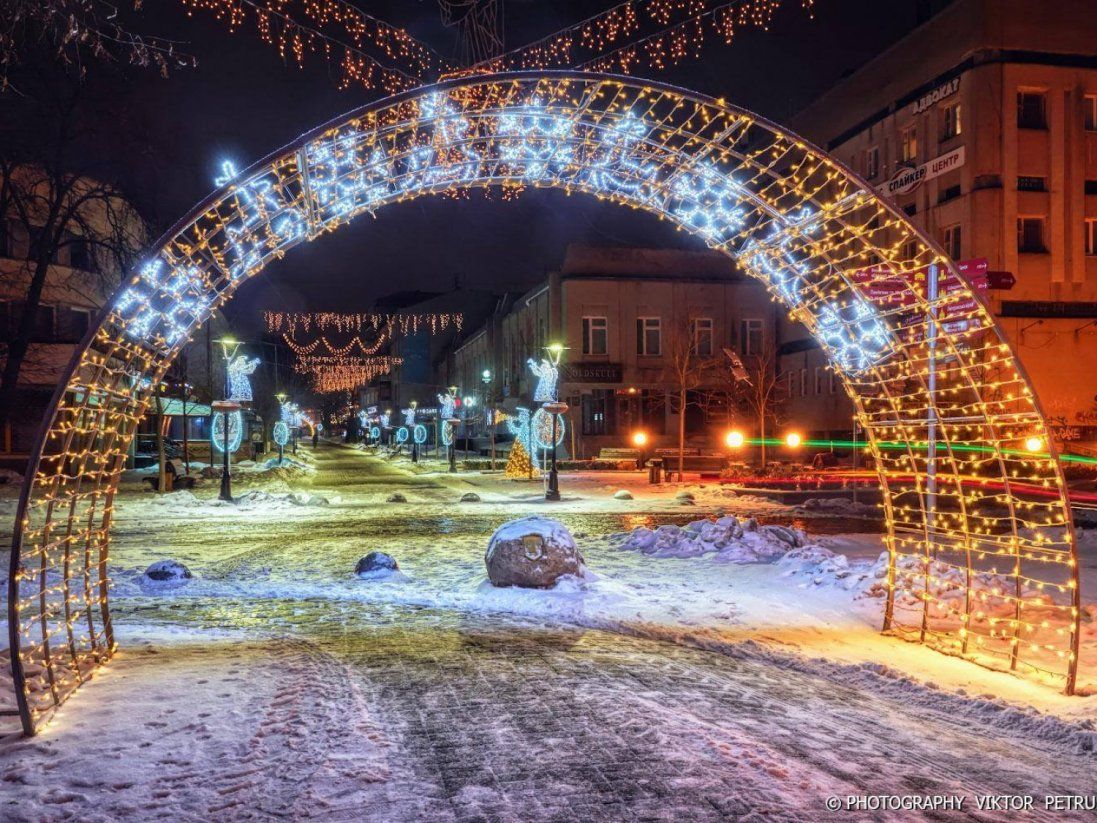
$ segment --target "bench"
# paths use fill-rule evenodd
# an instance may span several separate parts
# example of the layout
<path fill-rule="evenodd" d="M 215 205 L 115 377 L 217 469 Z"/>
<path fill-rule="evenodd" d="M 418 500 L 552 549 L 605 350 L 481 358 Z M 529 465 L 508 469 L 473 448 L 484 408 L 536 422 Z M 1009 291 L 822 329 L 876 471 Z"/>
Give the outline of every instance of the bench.
<path fill-rule="evenodd" d="M 720 477 L 727 465 L 727 458 L 719 455 L 713 455 L 685 454 L 683 461 L 683 473 L 698 473 L 704 479 L 714 479 Z M 662 457 L 667 480 L 672 482 L 674 475 L 678 475 L 678 454 L 667 454 Z M 679 482 L 684 478 L 678 477 Z"/>
<path fill-rule="evenodd" d="M 640 459 L 641 455 L 639 449 L 627 448 L 601 448 L 597 459 L 611 461 L 625 461 L 629 460 L 636 461 Z"/>
<path fill-rule="evenodd" d="M 190 490 L 195 487 L 196 479 L 193 475 L 175 475 L 171 484 L 172 490 L 178 490 L 183 489 Z M 143 478 L 144 482 L 148 483 L 153 491 L 159 491 L 159 475 L 155 475 Z"/>

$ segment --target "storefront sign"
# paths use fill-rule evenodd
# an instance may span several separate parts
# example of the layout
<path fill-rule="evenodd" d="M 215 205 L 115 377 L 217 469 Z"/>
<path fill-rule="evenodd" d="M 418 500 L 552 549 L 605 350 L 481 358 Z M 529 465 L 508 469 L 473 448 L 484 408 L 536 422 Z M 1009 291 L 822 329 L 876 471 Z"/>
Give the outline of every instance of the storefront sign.
<path fill-rule="evenodd" d="M 912 114 L 918 115 L 941 100 L 945 99 L 956 93 L 959 87 L 960 78 L 956 77 L 944 83 L 940 86 L 918 99 L 912 106 Z"/>
<path fill-rule="evenodd" d="M 564 381 L 574 383 L 620 383 L 623 379 L 623 368 L 621 363 L 565 363 L 560 367 Z"/>
<path fill-rule="evenodd" d="M 963 166 L 965 162 L 965 151 L 964 146 L 960 146 L 955 149 L 928 162 L 916 167 L 906 167 L 898 169 L 891 179 L 877 189 L 880 193 L 890 196 L 910 193 L 919 187 L 922 183 L 940 176 L 952 170 Z"/>

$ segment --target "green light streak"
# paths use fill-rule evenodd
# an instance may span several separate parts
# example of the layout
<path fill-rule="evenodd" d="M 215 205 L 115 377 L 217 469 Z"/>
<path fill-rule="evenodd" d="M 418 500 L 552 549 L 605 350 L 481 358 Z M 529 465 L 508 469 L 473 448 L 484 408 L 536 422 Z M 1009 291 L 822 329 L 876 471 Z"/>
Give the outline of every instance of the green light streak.
<path fill-rule="evenodd" d="M 798 448 L 852 449 L 857 448 L 864 449 L 868 444 L 864 441 L 840 440 L 818 440 L 810 439 L 802 441 Z M 997 452 L 992 447 L 967 444 L 949 444 L 938 441 L 938 452 L 946 451 L 977 453 L 993 455 Z M 929 446 L 928 442 L 878 441 L 876 445 L 881 449 L 901 451 L 912 450 L 928 450 Z M 746 438 L 743 446 L 757 446 L 762 445 L 788 448 L 783 440 L 772 438 Z M 1072 454 L 1060 454 L 1058 459 L 1064 463 L 1074 463 L 1088 465 L 1097 465 L 1097 458 Z M 1001 453 L 1005 455 L 1049 459 L 1050 455 L 1046 452 L 1030 452 L 1026 450 L 1002 448 Z"/>

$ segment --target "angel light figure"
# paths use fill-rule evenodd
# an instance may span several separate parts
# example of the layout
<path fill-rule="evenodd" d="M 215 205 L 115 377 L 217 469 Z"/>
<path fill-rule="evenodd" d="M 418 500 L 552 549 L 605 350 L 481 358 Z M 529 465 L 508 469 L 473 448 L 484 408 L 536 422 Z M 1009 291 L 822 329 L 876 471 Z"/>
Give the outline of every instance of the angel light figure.
<path fill-rule="evenodd" d="M 542 358 L 539 364 L 531 357 L 527 362 L 533 374 L 539 378 L 538 383 L 533 396 L 533 400 L 539 402 L 550 402 L 556 400 L 556 388 L 558 377 L 558 369 L 550 360 Z"/>
<path fill-rule="evenodd" d="M 446 394 L 438 394 L 437 397 L 439 404 L 439 417 L 444 420 L 453 419 L 456 413 L 456 395 L 448 393 Z"/>
<path fill-rule="evenodd" d="M 248 375 L 253 374 L 261 361 L 258 357 L 251 359 L 244 355 L 240 355 L 231 360 L 227 366 L 230 394 L 228 399 L 233 401 L 250 402 L 253 398 L 252 389 Z"/>

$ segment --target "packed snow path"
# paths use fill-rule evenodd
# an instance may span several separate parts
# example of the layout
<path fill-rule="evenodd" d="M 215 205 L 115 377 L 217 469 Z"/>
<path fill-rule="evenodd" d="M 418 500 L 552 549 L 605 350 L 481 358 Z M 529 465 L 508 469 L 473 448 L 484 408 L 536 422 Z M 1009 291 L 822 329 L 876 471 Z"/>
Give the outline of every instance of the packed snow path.
<path fill-rule="evenodd" d="M 481 559 L 491 516 L 454 507 L 452 490 L 344 449 L 320 449 L 313 490 L 343 494 L 343 502 L 304 510 L 296 522 L 281 509 L 235 522 L 231 514 L 156 520 L 122 503 L 115 555 L 123 582 L 115 599 L 122 654 L 76 696 L 41 737 L 0 747 L 0 818 L 13 820 L 92 819 L 230 820 L 308 817 L 336 820 L 597 819 L 805 819 L 823 816 L 826 796 L 866 794 L 1087 794 L 1097 790 L 1092 747 L 1080 746 L 1077 727 L 961 697 L 947 696 L 867 669 L 807 660 L 746 642 L 719 653 L 573 624 L 585 615 L 566 611 L 563 619 L 504 613 L 525 595 L 540 603 L 541 593 L 510 592 L 503 600 L 437 596 L 432 606 L 398 601 L 423 599 L 429 585 L 459 585 Z M 347 560 L 376 547 L 391 547 L 420 586 L 384 586 L 375 600 L 356 599 Z M 186 556 L 197 581 L 175 595 L 151 594 L 126 585 L 126 570 L 166 554 Z M 403 518 L 355 510 L 396 485 L 421 501 Z M 627 575 L 636 556 L 596 553 L 586 559 L 601 575 Z M 586 516 L 576 522 L 592 527 L 613 519 Z M 996 819 L 974 812 L 937 819 Z M 667 569 L 695 569 L 694 561 L 668 562 Z M 430 557 L 444 570 L 430 578 Z"/>

